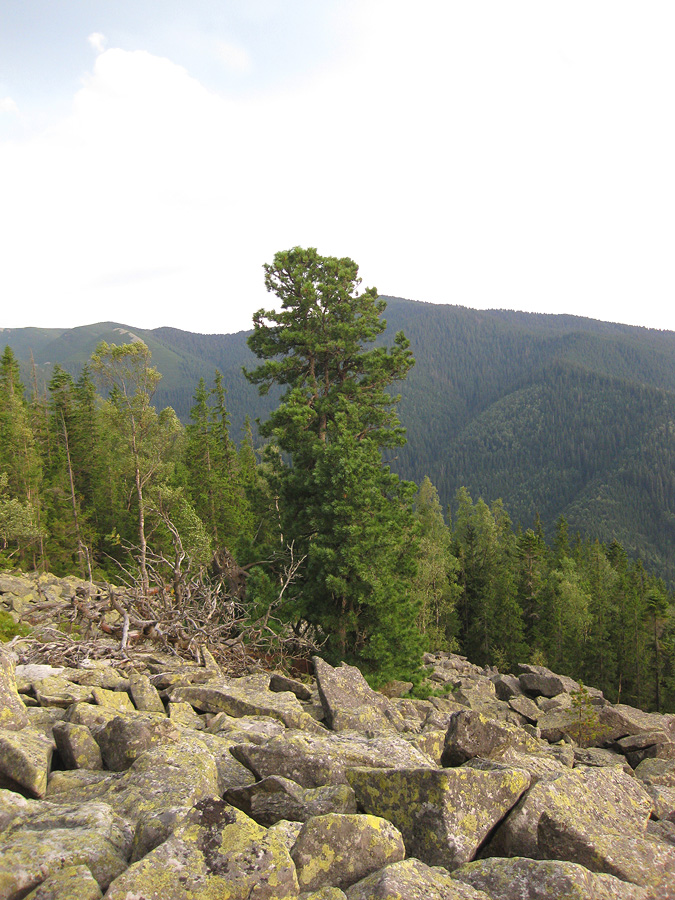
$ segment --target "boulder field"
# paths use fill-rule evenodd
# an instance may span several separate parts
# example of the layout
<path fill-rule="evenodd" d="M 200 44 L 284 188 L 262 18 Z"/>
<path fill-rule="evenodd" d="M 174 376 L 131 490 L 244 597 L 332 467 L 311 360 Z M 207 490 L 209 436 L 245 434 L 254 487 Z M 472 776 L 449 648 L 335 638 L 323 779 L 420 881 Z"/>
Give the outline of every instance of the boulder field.
<path fill-rule="evenodd" d="M 207 650 L 198 664 L 145 646 L 68 666 L 27 662 L 21 638 L 0 646 L 0 900 L 268 900 L 662 900 L 675 900 L 675 718 L 607 702 L 600 693 L 539 666 L 523 665 L 519 674 L 501 674 L 451 654 L 426 655 L 427 674 L 440 693 L 425 700 L 406 697 L 407 685 L 397 683 L 384 693 L 372 691 L 358 669 L 314 658 L 312 675 L 299 682 L 278 673 L 226 674 Z M 0 586 L 0 599 L 8 609 L 14 595 Z"/>

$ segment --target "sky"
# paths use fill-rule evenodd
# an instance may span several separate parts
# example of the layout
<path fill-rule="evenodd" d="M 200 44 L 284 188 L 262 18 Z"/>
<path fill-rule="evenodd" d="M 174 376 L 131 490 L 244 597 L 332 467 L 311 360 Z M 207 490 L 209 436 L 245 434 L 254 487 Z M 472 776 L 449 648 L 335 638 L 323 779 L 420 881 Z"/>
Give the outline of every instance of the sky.
<path fill-rule="evenodd" d="M 279 250 L 310 245 L 324 255 L 352 257 L 359 265 L 364 285 L 385 294 L 436 303 L 578 315 L 675 331 L 675 4 L 670 0 L 508 0 L 171 0 L 0 0 L 0 327 L 71 327 L 109 320 L 144 329 L 166 325 L 202 333 L 227 333 L 250 328 L 253 311 L 279 305 L 264 289 L 263 267 Z"/>

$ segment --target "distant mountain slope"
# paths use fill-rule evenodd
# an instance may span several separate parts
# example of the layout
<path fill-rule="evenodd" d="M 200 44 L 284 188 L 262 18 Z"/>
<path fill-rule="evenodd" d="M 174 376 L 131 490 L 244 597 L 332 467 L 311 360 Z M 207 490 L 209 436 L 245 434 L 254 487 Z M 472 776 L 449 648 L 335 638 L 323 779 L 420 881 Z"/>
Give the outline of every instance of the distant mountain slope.
<path fill-rule="evenodd" d="M 528 528 L 538 510 L 549 533 L 560 513 L 565 515 L 572 529 L 608 542 L 616 537 L 629 551 L 638 552 L 672 582 L 675 576 L 675 333 L 601 322 L 574 316 L 531 314 L 499 310 L 481 311 L 388 298 L 386 340 L 390 343 L 396 330 L 404 330 L 418 362 L 402 388 L 401 418 L 408 430 L 408 443 L 391 463 L 403 475 L 418 481 L 428 474 L 448 503 L 461 485 L 488 501 L 501 497 L 514 521 Z M 200 375 L 210 381 L 216 367 L 224 373 L 235 439 L 245 414 L 265 417 L 275 400 L 261 397 L 244 381 L 240 367 L 254 363 L 246 345 L 247 333 L 202 336 L 167 327 L 146 332 L 111 322 L 71 330 L 13 329 L 0 332 L 0 345 L 9 344 L 26 366 L 31 350 L 38 369 L 46 374 L 55 361 L 75 374 L 101 339 L 118 343 L 138 335 L 151 347 L 154 362 L 164 375 L 156 398 L 159 405 L 172 405 L 186 421 L 195 387 Z"/>

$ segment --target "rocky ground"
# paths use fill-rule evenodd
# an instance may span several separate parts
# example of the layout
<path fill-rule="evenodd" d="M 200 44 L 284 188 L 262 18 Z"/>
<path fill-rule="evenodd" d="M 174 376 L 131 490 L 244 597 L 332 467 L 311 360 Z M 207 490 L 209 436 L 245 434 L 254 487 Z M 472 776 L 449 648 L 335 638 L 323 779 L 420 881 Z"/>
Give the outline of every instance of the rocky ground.
<path fill-rule="evenodd" d="M 118 640 L 94 644 L 53 625 L 87 617 L 105 635 L 104 601 L 92 602 L 93 587 L 72 579 L 0 577 L 0 608 L 38 625 L 32 635 L 0 645 L 0 900 L 189 900 L 304 898 L 315 900 L 583 900 L 675 900 L 675 718 L 608 703 L 598 691 L 581 692 L 576 682 L 539 667 L 523 665 L 517 676 L 481 669 L 452 654 L 426 657 L 430 680 L 448 692 L 425 700 L 406 698 L 406 684 L 391 685 L 387 695 L 372 691 L 356 668 L 331 666 L 316 657 L 312 676 L 300 682 L 277 673 L 227 674 L 208 651 L 192 662 L 142 641 L 120 653 Z M 117 627 L 111 611 L 107 628 Z"/>

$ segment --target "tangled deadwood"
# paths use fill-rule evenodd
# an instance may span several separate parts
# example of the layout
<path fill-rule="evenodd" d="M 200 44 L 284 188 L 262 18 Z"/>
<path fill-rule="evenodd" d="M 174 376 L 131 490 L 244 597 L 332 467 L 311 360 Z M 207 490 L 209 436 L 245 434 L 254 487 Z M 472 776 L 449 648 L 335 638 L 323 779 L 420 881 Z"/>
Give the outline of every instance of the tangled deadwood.
<path fill-rule="evenodd" d="M 57 624 L 50 615 L 35 627 L 32 638 L 23 638 L 19 641 L 21 662 L 49 662 L 53 665 L 75 666 L 85 660 L 108 659 L 112 665 L 125 666 L 133 662 L 134 655 L 154 648 L 184 659 L 203 663 L 204 648 L 211 653 L 225 673 L 234 676 L 272 667 L 287 669 L 318 651 L 321 647 L 309 629 L 293 629 L 275 616 L 303 560 L 295 558 L 291 548 L 279 582 L 278 595 L 262 614 L 252 615 L 240 591 L 232 592 L 232 568 L 215 576 L 202 573 L 183 579 L 178 593 L 155 572 L 151 590 L 144 593 L 131 577 L 124 586 L 95 585 L 96 591 L 86 595 L 79 590 L 69 603 L 59 605 Z"/>

